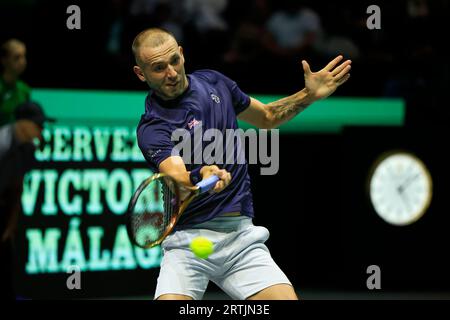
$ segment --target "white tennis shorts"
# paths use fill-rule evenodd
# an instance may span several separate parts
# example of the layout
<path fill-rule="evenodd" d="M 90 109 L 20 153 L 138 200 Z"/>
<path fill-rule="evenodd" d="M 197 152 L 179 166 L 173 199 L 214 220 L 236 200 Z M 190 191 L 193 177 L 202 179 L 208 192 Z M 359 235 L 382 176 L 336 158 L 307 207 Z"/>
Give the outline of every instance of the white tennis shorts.
<path fill-rule="evenodd" d="M 196 300 L 202 299 L 210 279 L 233 299 L 243 300 L 270 286 L 277 284 L 291 284 L 286 276 L 273 260 L 264 242 L 269 238 L 269 231 L 264 227 L 254 226 L 250 217 L 238 216 L 240 217 L 219 217 L 205 223 L 197 225 L 194 229 L 180 230 L 168 236 L 162 243 L 163 256 L 155 294 L 155 299 L 164 294 L 179 294 L 189 296 Z M 191 241 L 198 236 L 202 236 L 211 240 L 214 245 L 214 252 L 206 259 L 197 258 L 189 248 Z"/>

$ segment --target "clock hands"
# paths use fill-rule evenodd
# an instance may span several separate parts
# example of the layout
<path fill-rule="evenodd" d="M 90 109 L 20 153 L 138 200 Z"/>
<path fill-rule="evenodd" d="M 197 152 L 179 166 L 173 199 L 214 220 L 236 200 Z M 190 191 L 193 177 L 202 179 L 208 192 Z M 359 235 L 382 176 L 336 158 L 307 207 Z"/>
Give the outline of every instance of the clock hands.
<path fill-rule="evenodd" d="M 408 152 L 391 151 L 385 155 L 380 156 L 374 164 L 374 169 L 370 176 L 370 198 L 374 208 L 378 215 L 385 221 L 394 225 L 404 225 L 412 223 L 421 217 L 427 210 L 431 200 L 432 182 L 430 174 L 427 168 L 420 159 Z"/>
<path fill-rule="evenodd" d="M 418 172 L 417 174 L 413 176 L 409 176 L 406 180 L 397 187 L 398 192 L 401 194 L 405 191 L 405 190 L 411 183 L 413 181 L 419 177 L 420 175 Z"/>
<path fill-rule="evenodd" d="M 408 198 L 406 194 L 404 193 L 407 187 L 416 179 L 421 175 L 418 172 L 417 174 L 408 176 L 405 181 L 404 181 L 397 186 L 396 189 L 406 208 L 409 212 L 411 210 L 410 203 Z M 390 167 L 386 167 L 392 179 L 396 180 L 398 179 L 396 174 L 394 174 L 394 173 Z"/>
<path fill-rule="evenodd" d="M 397 190 L 403 202 L 409 211 L 411 209 L 409 205 L 409 201 L 407 196 L 405 192 L 406 188 L 415 180 L 421 175 L 418 173 L 414 175 L 411 175 L 402 183 L 397 187 Z"/>
<path fill-rule="evenodd" d="M 409 201 L 405 193 L 399 191 L 400 196 L 403 202 L 407 208 L 408 211 L 411 211 L 411 208 L 409 204 Z"/>

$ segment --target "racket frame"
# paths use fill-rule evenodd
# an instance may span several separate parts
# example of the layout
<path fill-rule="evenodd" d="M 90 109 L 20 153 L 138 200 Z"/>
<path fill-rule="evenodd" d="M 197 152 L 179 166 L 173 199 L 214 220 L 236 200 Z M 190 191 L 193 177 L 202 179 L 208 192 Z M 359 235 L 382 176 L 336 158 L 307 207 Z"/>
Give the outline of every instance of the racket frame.
<path fill-rule="evenodd" d="M 180 193 L 180 184 L 175 181 L 172 177 L 166 174 L 162 173 L 156 173 L 143 181 L 139 186 L 131 198 L 126 212 L 127 218 L 126 224 L 128 235 L 133 244 L 144 249 L 149 249 L 158 245 L 170 234 L 184 211 L 196 196 L 201 193 L 201 188 L 197 186 L 194 186 L 184 201 L 180 200 L 177 205 L 178 209 L 176 213 L 171 217 L 168 225 L 161 236 L 156 240 L 144 246 L 137 243 L 137 242 L 134 236 L 133 236 L 136 232 L 132 231 L 131 222 L 131 217 L 133 214 L 133 210 L 137 203 L 140 195 L 145 188 L 149 185 L 155 180 L 159 180 L 162 178 L 167 178 L 171 179 L 173 183 L 176 187 L 175 193 L 177 199 L 181 199 Z"/>

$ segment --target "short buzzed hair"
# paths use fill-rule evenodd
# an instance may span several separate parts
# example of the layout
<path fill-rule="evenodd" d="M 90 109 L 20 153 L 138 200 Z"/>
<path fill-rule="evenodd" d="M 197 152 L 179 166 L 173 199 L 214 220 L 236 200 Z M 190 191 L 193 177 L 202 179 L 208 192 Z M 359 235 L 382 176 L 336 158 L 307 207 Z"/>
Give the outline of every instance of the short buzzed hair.
<path fill-rule="evenodd" d="M 0 49 L 0 58 L 4 58 L 8 56 L 9 55 L 11 51 L 11 47 L 12 47 L 15 45 L 20 45 L 25 47 L 25 43 L 17 39 L 13 38 L 11 39 L 10 39 L 1 44 Z"/>
<path fill-rule="evenodd" d="M 164 29 L 160 28 L 149 28 L 139 33 L 135 38 L 132 45 L 132 51 L 134 55 L 136 63 L 137 65 L 140 62 L 139 57 L 139 50 L 143 43 L 145 42 L 147 46 L 154 48 L 159 46 L 163 44 L 172 38 L 176 41 L 175 36 L 170 32 Z"/>

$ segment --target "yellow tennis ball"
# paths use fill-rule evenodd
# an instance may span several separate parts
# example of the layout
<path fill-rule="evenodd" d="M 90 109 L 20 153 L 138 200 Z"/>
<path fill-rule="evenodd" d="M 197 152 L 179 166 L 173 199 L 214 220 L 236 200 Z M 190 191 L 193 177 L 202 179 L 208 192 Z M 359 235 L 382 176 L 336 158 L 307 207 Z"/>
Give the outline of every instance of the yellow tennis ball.
<path fill-rule="evenodd" d="M 190 244 L 190 248 L 195 255 L 199 258 L 203 259 L 207 259 L 211 253 L 212 254 L 214 251 L 213 244 L 208 238 L 199 236 L 199 237 L 194 238 Z"/>

